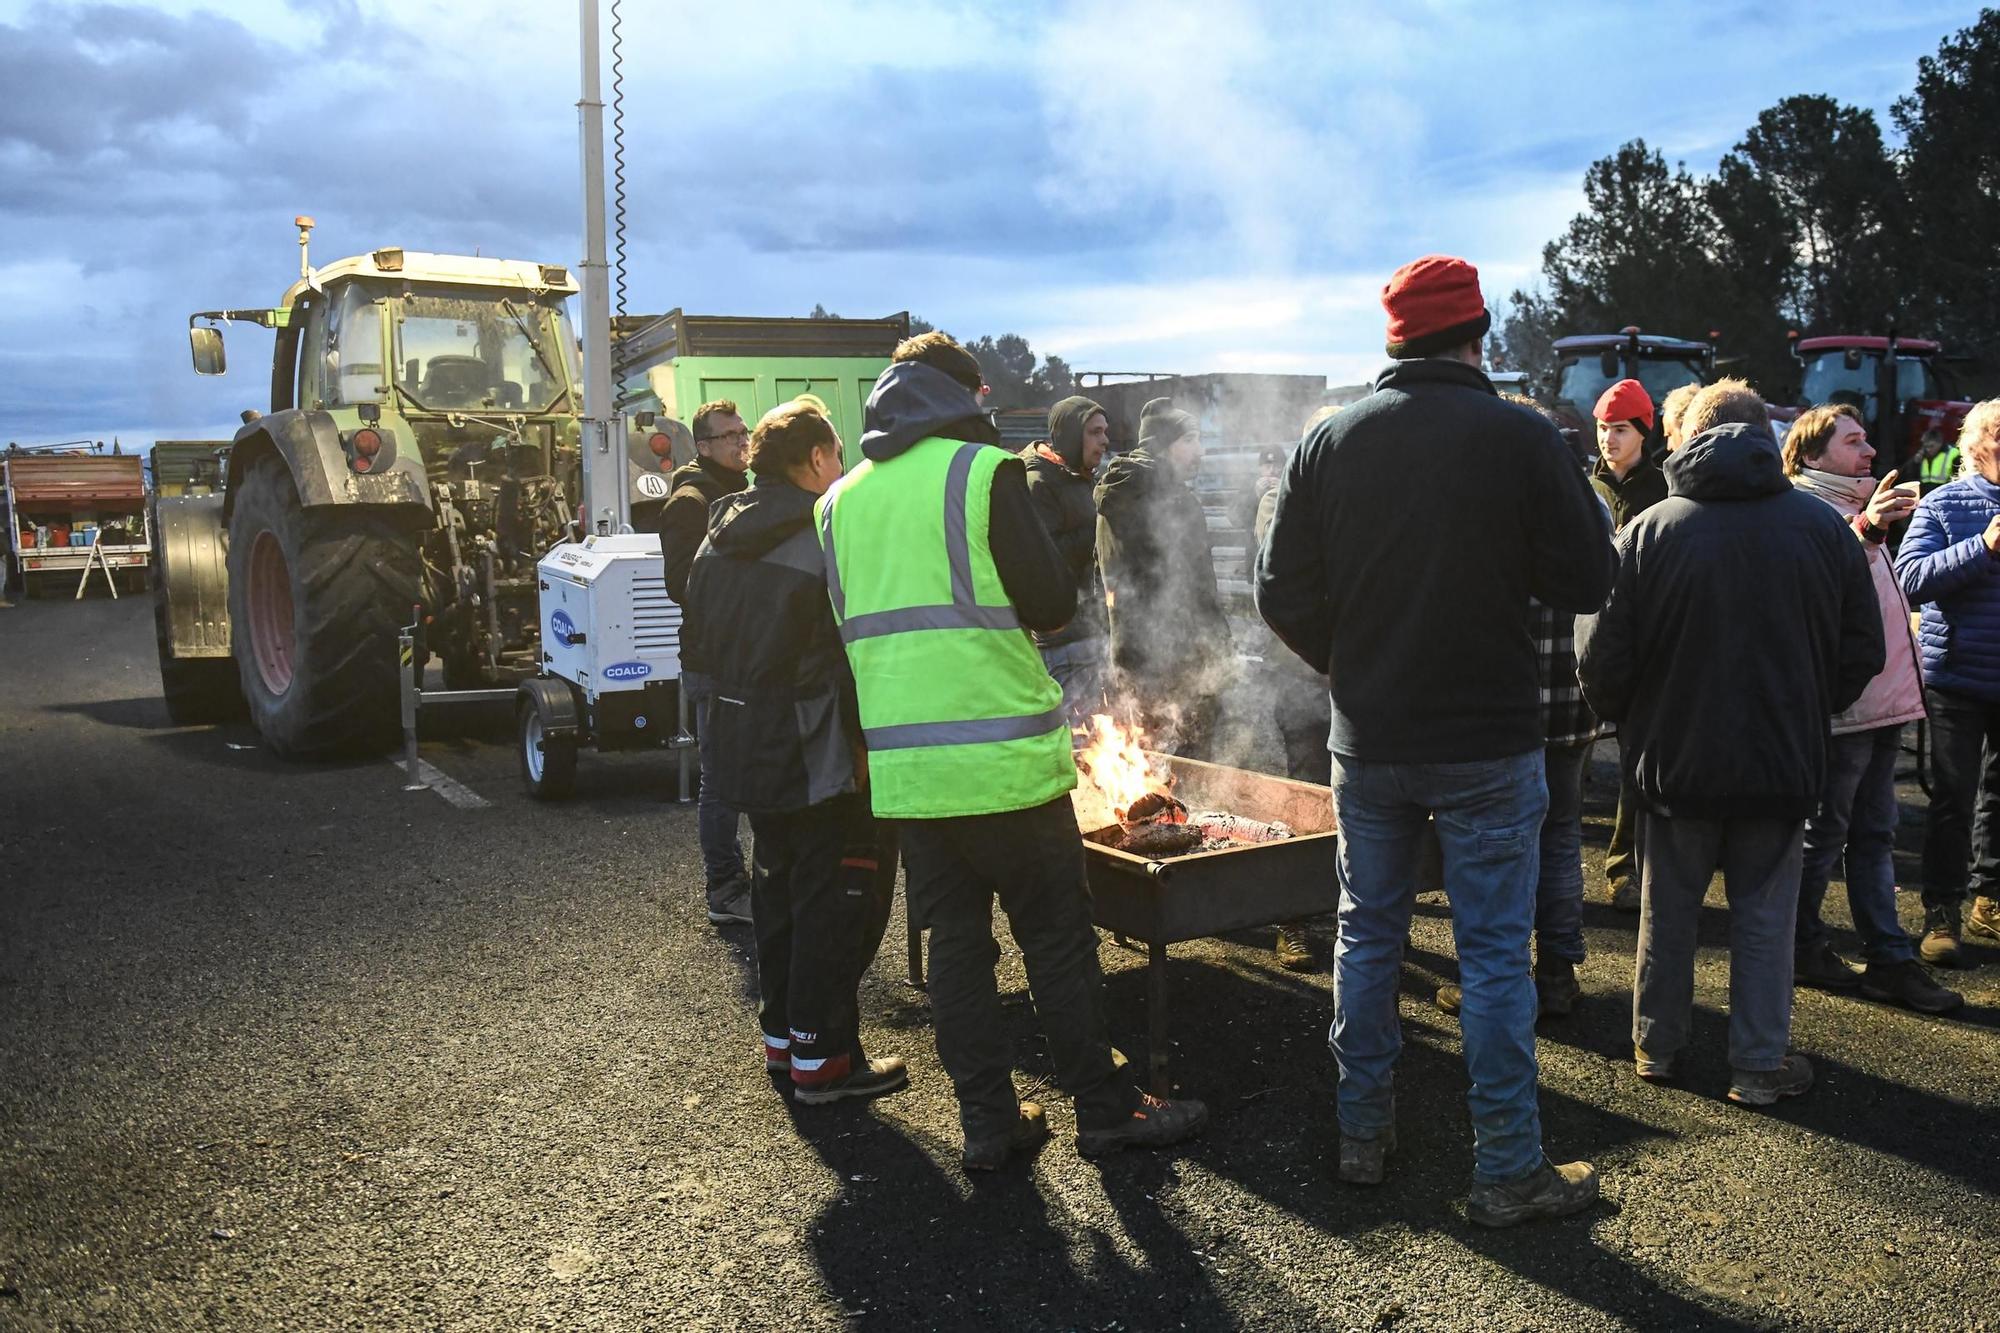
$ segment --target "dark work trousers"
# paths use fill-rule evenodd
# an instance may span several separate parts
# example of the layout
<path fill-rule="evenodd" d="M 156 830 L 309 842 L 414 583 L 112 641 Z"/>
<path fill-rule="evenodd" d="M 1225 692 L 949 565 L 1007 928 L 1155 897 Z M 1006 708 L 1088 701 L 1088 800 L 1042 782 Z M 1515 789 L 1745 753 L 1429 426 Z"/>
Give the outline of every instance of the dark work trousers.
<path fill-rule="evenodd" d="M 891 905 L 896 861 L 893 828 L 871 818 L 865 795 L 846 795 L 793 812 L 753 815 L 752 908 L 759 971 L 760 1021 L 768 1056 L 789 1055 L 794 1084 L 815 1086 L 837 1079 L 864 1061 L 859 1034 L 857 988 L 883 937 Z"/>
<path fill-rule="evenodd" d="M 1928 712 L 1932 767 L 1932 785 L 1922 857 L 1923 901 L 1927 910 L 1958 907 L 1964 897 L 1971 867 L 1973 822 L 1987 766 L 1983 761 L 1987 749 L 2000 750 L 2000 705 L 1928 686 L 1923 691 Z"/>
<path fill-rule="evenodd" d="M 1039 806 L 1007 813 L 942 819 L 897 821 L 910 911 L 930 931 L 929 988 L 939 1057 L 957 1092 L 962 1125 L 968 1139 L 1003 1133 L 1015 1123 L 1018 1104 L 1012 1081 L 1013 1053 L 993 972 L 1000 952 L 993 933 L 992 906 L 997 897 L 1024 958 L 1030 987 L 1061 1085 L 1073 1098 L 1077 1123 L 1083 1129 L 1109 1128 L 1125 1121 L 1136 1104 L 1137 1090 L 1115 1065 L 1103 1011 L 1103 991 L 1082 846 L 1071 800 L 1067 794 Z"/>
<path fill-rule="evenodd" d="M 1324 677 L 1309 678 L 1281 668 L 1274 671 L 1272 683 L 1274 720 L 1283 742 L 1287 777 L 1324 786 L 1331 783 L 1331 757 L 1329 747 L 1331 708 L 1329 689 Z"/>
<path fill-rule="evenodd" d="M 1642 809 L 1626 763 L 1626 759 L 1621 740 L 1619 793 L 1612 831 L 1607 846 L 1604 869 L 1607 880 L 1614 891 L 1622 883 L 1639 878 L 1643 865 L 1643 853 L 1641 845 Z"/>
<path fill-rule="evenodd" d="M 1778 1070 L 1787 1051 L 1791 1023 L 1794 939 L 1803 853 L 1803 822 L 1757 819 L 1715 821 L 1667 817 L 1642 809 L 1644 870 L 1634 990 L 1634 1046 L 1649 1059 L 1669 1060 L 1689 1043 L 1699 919 L 1706 891 L 1719 867 L 1727 895 L 1730 963 L 1728 1041 L 1732 1068 L 1747 1071 Z"/>
<path fill-rule="evenodd" d="M 1989 745 L 1985 747 L 1981 778 L 1973 823 L 1969 890 L 1973 895 L 2000 899 L 2000 746 Z"/>

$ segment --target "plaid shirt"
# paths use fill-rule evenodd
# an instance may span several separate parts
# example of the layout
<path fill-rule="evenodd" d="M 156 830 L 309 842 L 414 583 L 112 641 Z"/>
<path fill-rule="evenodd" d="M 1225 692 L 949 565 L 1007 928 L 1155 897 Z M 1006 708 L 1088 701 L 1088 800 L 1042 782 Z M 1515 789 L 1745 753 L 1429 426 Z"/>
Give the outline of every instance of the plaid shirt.
<path fill-rule="evenodd" d="M 1574 643 L 1575 615 L 1557 612 L 1531 599 L 1531 623 L 1537 643 L 1543 721 L 1546 744 L 1579 744 L 1597 738 L 1603 729 L 1583 698 L 1578 682 Z"/>

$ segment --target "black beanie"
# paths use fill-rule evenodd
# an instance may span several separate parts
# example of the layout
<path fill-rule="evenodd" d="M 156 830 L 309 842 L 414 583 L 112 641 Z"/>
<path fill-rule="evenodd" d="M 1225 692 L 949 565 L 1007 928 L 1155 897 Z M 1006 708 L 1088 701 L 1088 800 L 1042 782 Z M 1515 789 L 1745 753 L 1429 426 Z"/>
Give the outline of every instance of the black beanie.
<path fill-rule="evenodd" d="M 1082 467 L 1082 439 L 1090 417 L 1103 413 L 1103 408 L 1094 401 L 1082 396 L 1070 396 L 1059 401 L 1051 408 L 1048 419 L 1049 438 L 1053 449 L 1070 468 L 1081 471 Z"/>

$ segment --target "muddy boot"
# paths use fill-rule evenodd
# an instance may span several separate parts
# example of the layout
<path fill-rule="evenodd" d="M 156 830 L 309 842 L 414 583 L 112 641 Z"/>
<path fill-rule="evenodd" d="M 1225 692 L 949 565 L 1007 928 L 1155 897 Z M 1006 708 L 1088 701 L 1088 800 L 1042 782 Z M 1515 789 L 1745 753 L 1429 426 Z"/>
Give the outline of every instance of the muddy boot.
<path fill-rule="evenodd" d="M 1731 1084 L 1727 1093 L 1728 1099 L 1739 1104 L 1759 1107 L 1772 1105 L 1781 1098 L 1800 1096 L 1811 1088 L 1814 1078 L 1812 1066 L 1802 1054 L 1786 1054 L 1779 1069 L 1767 1071 L 1733 1070 Z"/>
<path fill-rule="evenodd" d="M 1463 996 L 1461 986 L 1449 984 L 1438 988 L 1434 997 L 1434 1002 L 1437 1008 L 1444 1013 L 1456 1016 L 1461 1013 Z"/>
<path fill-rule="evenodd" d="M 1642 896 L 1640 882 L 1635 878 L 1629 878 L 1618 882 L 1612 886 L 1609 903 L 1616 911 L 1637 912 L 1641 910 Z"/>
<path fill-rule="evenodd" d="M 1112 1127 L 1090 1130 L 1078 1129 L 1075 1146 L 1082 1157 L 1093 1158 L 1117 1152 L 1127 1147 L 1159 1148 L 1174 1144 L 1197 1135 L 1205 1125 L 1208 1113 L 1204 1103 L 1193 1099 L 1168 1100 L 1141 1093 L 1139 1102 L 1126 1120 Z"/>
<path fill-rule="evenodd" d="M 1343 1182 L 1362 1185 L 1380 1185 L 1385 1177 L 1387 1156 L 1394 1153 L 1397 1147 L 1395 1130 L 1392 1124 L 1376 1137 L 1364 1139 L 1342 1134 L 1340 1139 L 1338 1177 Z"/>
<path fill-rule="evenodd" d="M 1035 1102 L 1027 1101 L 1019 1104 L 1015 1123 L 1011 1128 L 994 1135 L 966 1139 L 961 1160 L 967 1172 L 1000 1170 L 1015 1155 L 1030 1155 L 1049 1139 L 1049 1130 L 1042 1107 Z"/>
<path fill-rule="evenodd" d="M 1538 999 L 1538 1017 L 1565 1017 L 1570 1015 L 1580 994 L 1580 984 L 1575 973 L 1575 965 L 1565 959 L 1537 957 L 1535 965 L 1534 982 Z"/>
<path fill-rule="evenodd" d="M 1970 909 L 1963 919 L 1963 936 L 1979 939 L 1986 944 L 2000 943 L 2000 901 L 1984 896 L 1975 896 Z"/>
<path fill-rule="evenodd" d="M 1925 932 L 1919 944 L 1919 954 L 1923 961 L 1934 966 L 1957 967 L 1961 962 L 1960 944 L 1961 928 L 1960 908 L 1956 905 L 1929 908 L 1926 912 Z"/>
<path fill-rule="evenodd" d="M 1316 965 L 1308 948 L 1304 922 L 1281 924 L 1277 929 L 1274 951 L 1279 966 L 1285 970 L 1297 973 L 1311 973 L 1316 971 Z"/>
<path fill-rule="evenodd" d="M 1467 1213 L 1469 1220 L 1486 1227 L 1506 1227 L 1533 1220 L 1563 1216 L 1583 1210 L 1599 1198 L 1598 1180 L 1593 1167 L 1584 1161 L 1558 1165 L 1545 1160 L 1539 1169 L 1522 1180 L 1475 1185 L 1468 1198 Z"/>

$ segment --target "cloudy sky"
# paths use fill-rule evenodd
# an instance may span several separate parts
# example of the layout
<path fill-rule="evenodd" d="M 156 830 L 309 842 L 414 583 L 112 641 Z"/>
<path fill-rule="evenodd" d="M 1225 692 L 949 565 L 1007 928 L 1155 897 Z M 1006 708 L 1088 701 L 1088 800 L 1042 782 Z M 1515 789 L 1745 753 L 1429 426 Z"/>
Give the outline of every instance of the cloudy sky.
<path fill-rule="evenodd" d="M 628 310 L 803 315 L 817 301 L 850 316 L 912 310 L 963 336 L 1014 331 L 1085 370 L 1287 370 L 1360 380 L 1380 362 L 1379 284 L 1398 262 L 1437 249 L 1473 259 L 1492 298 L 1533 278 L 1541 247 L 1577 210 L 1584 167 L 1634 136 L 1705 171 L 1767 105 L 1796 92 L 1825 92 L 1879 113 L 1912 84 L 1916 59 L 1977 16 L 1971 4 L 1743 4 L 1665 0 L 1650 5 L 1132 0 L 844 0 L 719 4 L 624 0 Z M 230 375 L 203 382 L 187 368 L 186 314 L 200 308 L 271 304 L 297 272 L 292 215 L 315 215 L 314 257 L 323 261 L 385 245 L 573 263 L 579 257 L 576 6 L 560 0 L 271 0 L 107 4 L 0 2 L 0 441 L 227 436 L 241 407 L 267 405 L 268 334 L 232 325 Z"/>

